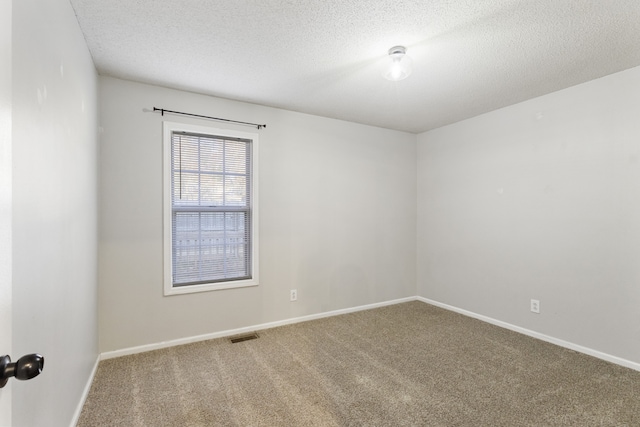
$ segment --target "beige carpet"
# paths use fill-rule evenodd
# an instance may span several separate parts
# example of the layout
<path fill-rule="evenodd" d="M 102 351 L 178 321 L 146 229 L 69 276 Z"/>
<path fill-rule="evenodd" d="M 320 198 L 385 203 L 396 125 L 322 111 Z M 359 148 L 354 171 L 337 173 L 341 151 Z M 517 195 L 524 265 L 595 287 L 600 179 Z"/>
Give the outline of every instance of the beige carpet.
<path fill-rule="evenodd" d="M 219 339 L 102 361 L 79 421 L 79 426 L 441 426 L 640 426 L 640 373 L 419 302 L 412 302 L 261 331 L 259 339 L 232 344 L 226 339 Z"/>

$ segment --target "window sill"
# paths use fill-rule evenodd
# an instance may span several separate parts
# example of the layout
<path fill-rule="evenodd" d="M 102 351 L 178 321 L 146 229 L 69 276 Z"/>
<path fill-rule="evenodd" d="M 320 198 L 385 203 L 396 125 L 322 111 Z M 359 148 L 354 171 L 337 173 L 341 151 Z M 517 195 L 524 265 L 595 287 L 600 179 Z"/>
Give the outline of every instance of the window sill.
<path fill-rule="evenodd" d="M 221 290 L 248 287 L 258 286 L 257 280 L 253 279 L 249 279 L 247 280 L 243 280 L 217 283 L 194 285 L 175 287 L 171 285 L 165 286 L 164 295 L 167 296 L 187 294 Z"/>

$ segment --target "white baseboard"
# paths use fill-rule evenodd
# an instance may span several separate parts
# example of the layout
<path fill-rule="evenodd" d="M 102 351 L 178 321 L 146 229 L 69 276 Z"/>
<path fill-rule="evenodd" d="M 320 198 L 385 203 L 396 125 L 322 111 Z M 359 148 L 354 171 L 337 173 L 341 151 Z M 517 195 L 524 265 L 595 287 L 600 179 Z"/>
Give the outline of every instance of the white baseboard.
<path fill-rule="evenodd" d="M 556 338 L 530 330 L 472 312 L 422 297 L 416 297 L 417 300 L 451 311 L 489 323 L 510 330 L 547 342 L 591 356 L 619 365 L 638 371 L 640 371 L 640 363 L 638 363 L 605 353 L 586 347 Z"/>
<path fill-rule="evenodd" d="M 540 333 L 453 306 L 422 297 L 415 296 L 366 305 L 320 313 L 240 328 L 150 344 L 106 352 L 99 355 L 99 360 L 103 360 L 156 350 L 169 347 L 230 336 L 297 323 L 329 317 L 417 300 L 429 304 L 492 324 L 501 327 L 547 342 L 585 354 L 616 364 L 635 370 L 640 372 L 640 364 L 632 361 Z M 84 393 L 86 398 L 91 382 L 90 380 Z M 97 366 L 97 362 L 91 377 L 92 380 Z M 79 416 L 82 406 L 80 404 L 77 416 Z"/>
<path fill-rule="evenodd" d="M 377 303 L 320 313 L 277 321 L 246 327 L 212 333 L 167 341 L 105 352 L 100 355 L 100 360 L 104 360 L 129 355 L 180 345 L 241 334 L 249 332 L 313 320 L 381 307 L 391 305 L 412 301 L 414 301 L 418 298 L 415 296 Z"/>
<path fill-rule="evenodd" d="M 78 422 L 84 405 L 89 393 L 92 384 L 101 358 L 99 354 L 95 362 L 92 370 L 86 384 L 75 412 L 74 413 L 70 426 L 71 427 L 75 427 Z"/>

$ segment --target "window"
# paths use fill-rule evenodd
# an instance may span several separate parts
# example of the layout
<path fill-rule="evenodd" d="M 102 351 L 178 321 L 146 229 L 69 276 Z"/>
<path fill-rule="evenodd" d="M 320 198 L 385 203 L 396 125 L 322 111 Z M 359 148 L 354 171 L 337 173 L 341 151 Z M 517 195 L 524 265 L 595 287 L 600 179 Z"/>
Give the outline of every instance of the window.
<path fill-rule="evenodd" d="M 164 286 L 166 295 L 257 285 L 258 260 L 257 255 L 257 134 L 174 123 L 164 122 Z"/>

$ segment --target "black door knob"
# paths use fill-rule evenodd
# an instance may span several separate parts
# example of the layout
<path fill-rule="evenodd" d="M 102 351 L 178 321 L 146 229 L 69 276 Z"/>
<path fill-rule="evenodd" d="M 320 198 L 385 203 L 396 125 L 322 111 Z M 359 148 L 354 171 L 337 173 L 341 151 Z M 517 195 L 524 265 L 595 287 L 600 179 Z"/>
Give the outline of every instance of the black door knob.
<path fill-rule="evenodd" d="M 7 355 L 0 357 L 0 388 L 4 387 L 10 377 L 14 377 L 19 380 L 28 380 L 33 378 L 40 374 L 44 367 L 44 357 L 38 354 L 30 354 L 22 357 L 15 363 L 11 363 L 11 358 Z"/>

